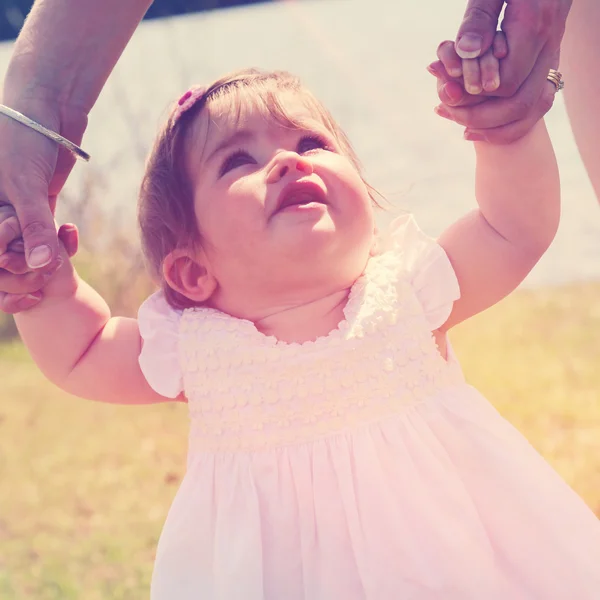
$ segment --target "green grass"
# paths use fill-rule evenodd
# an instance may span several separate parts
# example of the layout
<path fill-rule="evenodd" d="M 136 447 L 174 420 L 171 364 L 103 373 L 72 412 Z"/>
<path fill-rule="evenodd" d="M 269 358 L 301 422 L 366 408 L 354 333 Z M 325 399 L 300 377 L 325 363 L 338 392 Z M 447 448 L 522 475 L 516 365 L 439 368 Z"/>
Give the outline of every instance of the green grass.
<path fill-rule="evenodd" d="M 0 596 L 2 600 L 138 599 L 147 598 L 155 546 L 167 511 L 183 473 L 187 438 L 186 406 L 119 407 L 90 403 L 66 396 L 43 380 L 19 343 L 0 345 L 0 549 Z M 452 337 L 468 379 L 525 435 L 600 516 L 600 370 L 597 365 L 600 342 L 600 283 L 561 288 L 518 292 L 502 304 L 459 327 Z"/>

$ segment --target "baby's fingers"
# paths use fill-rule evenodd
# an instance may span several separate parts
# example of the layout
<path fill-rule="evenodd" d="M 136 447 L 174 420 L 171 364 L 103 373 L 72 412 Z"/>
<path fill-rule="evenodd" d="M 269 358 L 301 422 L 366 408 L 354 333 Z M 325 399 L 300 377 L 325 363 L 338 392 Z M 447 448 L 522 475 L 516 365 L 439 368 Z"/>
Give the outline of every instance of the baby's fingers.
<path fill-rule="evenodd" d="M 8 294 L 4 292 L 0 292 L 0 311 L 9 314 L 15 314 L 32 308 L 38 304 L 42 297 L 42 293 L 38 291 L 31 294 L 23 295 Z"/>
<path fill-rule="evenodd" d="M 26 262 L 24 252 L 10 252 L 0 255 L 0 269 L 3 269 L 15 275 L 22 275 L 31 271 Z"/>
<path fill-rule="evenodd" d="M 69 258 L 71 258 L 78 252 L 79 238 L 78 228 L 73 224 L 63 224 L 58 231 L 58 238 L 62 243 Z"/>
<path fill-rule="evenodd" d="M 485 92 L 494 92 L 500 87 L 500 66 L 498 58 L 494 56 L 493 51 L 487 51 L 480 60 L 480 67 L 482 87 Z"/>
<path fill-rule="evenodd" d="M 500 86 L 500 60 L 506 57 L 508 53 L 508 48 L 505 34 L 501 31 L 497 31 L 495 35 L 492 49 L 488 50 L 480 60 L 480 66 L 482 86 L 484 91 L 489 92 L 495 92 Z"/>
<path fill-rule="evenodd" d="M 473 95 L 481 94 L 483 90 L 481 79 L 480 58 L 476 58 L 474 59 L 462 59 L 462 65 L 464 84 L 464 88 L 467 93 Z"/>
<path fill-rule="evenodd" d="M 6 252 L 13 241 L 18 240 L 21 236 L 21 231 L 18 219 L 17 219 L 16 215 L 11 215 L 0 221 L 0 256 Z"/>
<path fill-rule="evenodd" d="M 460 78 L 462 75 L 462 60 L 455 51 L 455 45 L 453 41 L 443 41 L 438 47 L 437 52 L 437 56 L 444 66 L 449 76 L 453 78 Z"/>
<path fill-rule="evenodd" d="M 497 31 L 494 38 L 493 43 L 492 50 L 493 54 L 497 59 L 501 59 L 505 58 L 508 54 L 508 46 L 506 37 L 503 31 Z"/>

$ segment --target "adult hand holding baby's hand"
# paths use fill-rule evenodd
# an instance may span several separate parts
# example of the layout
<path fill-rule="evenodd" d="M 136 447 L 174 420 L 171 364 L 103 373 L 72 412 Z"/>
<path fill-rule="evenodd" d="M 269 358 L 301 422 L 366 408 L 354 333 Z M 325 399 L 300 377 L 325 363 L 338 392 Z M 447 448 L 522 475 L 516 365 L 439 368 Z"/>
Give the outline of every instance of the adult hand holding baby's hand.
<path fill-rule="evenodd" d="M 455 99 L 460 98 L 461 105 L 452 107 L 444 103 L 436 107 L 436 113 L 440 116 L 452 120 L 465 127 L 465 139 L 472 141 L 486 141 L 498 144 L 511 143 L 526 134 L 533 126 L 552 107 L 555 97 L 556 87 L 546 81 L 548 73 L 545 73 L 543 87 L 533 107 L 527 107 L 528 115 L 520 120 L 517 112 L 513 113 L 515 120 L 503 126 L 501 121 L 506 115 L 503 107 L 508 99 L 496 98 L 489 95 L 494 89 L 499 89 L 502 83 L 501 62 L 506 54 L 506 42 L 502 32 L 497 32 L 493 48 L 479 59 L 460 59 L 451 40 L 443 42 L 438 48 L 439 60 L 428 66 L 428 70 L 437 78 L 437 91 L 440 98 L 450 97 Z M 518 111 L 524 109 L 518 98 L 513 98 Z M 473 93 L 466 94 L 463 87 L 468 87 Z M 558 55 L 553 62 L 555 67 L 558 63 Z"/>
<path fill-rule="evenodd" d="M 546 80 L 549 70 L 558 68 L 558 54 L 572 0 L 511 0 L 507 5 L 501 25 L 506 38 L 507 56 L 499 62 L 500 83 L 496 89 L 477 89 L 477 68 L 471 59 L 482 59 L 496 43 L 499 15 L 504 4 L 504 0 L 469 0 L 463 21 L 457 35 L 455 47 L 451 41 L 440 45 L 439 62 L 432 65 L 438 80 L 438 95 L 445 108 L 445 116 L 465 126 L 470 139 L 480 139 L 495 143 L 509 143 L 525 135 L 531 128 L 552 106 L 554 95 Z M 449 57 L 449 43 L 454 54 L 453 58 Z M 462 70 L 459 77 L 457 68 L 460 64 Z M 451 67 L 449 72 L 444 64 Z"/>
<path fill-rule="evenodd" d="M 54 272 L 54 269 L 32 271 L 26 263 L 20 226 L 14 208 L 8 204 L 0 205 L 0 290 L 0 312 L 15 314 L 29 309 L 38 304 L 42 297 L 42 289 Z M 78 249 L 78 231 L 75 225 L 67 224 L 59 228 L 58 239 L 63 245 L 69 257 L 74 256 Z"/>

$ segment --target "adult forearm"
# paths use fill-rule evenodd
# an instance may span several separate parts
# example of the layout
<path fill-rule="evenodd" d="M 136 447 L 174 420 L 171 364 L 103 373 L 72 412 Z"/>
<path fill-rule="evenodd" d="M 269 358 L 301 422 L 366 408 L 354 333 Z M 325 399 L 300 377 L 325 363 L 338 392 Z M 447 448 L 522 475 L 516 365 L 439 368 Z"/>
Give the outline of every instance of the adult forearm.
<path fill-rule="evenodd" d="M 560 214 L 560 185 L 557 165 L 553 149 L 544 122 L 540 120 L 527 135 L 509 145 L 493 145 L 486 143 L 476 143 L 477 160 L 476 177 L 476 195 L 480 210 L 487 222 L 503 237 L 512 244 L 534 254 L 543 253 L 554 237 L 558 226 Z"/>
<path fill-rule="evenodd" d="M 567 110 L 576 142 L 599 201 L 600 199 L 600 117 L 598 109 L 600 94 L 600 80 L 597 74 L 600 69 L 600 2 L 596 0 L 574 0 L 563 41 L 560 68 L 565 77 L 566 86 L 564 91 Z"/>
<path fill-rule="evenodd" d="M 153 0 L 37 0 L 15 44 L 14 50 L 6 75 L 4 89 L 4 102 L 9 104 L 13 101 L 18 103 L 24 99 L 39 99 L 56 106 L 71 106 L 87 114 L 94 104 L 109 75 L 137 26 Z"/>

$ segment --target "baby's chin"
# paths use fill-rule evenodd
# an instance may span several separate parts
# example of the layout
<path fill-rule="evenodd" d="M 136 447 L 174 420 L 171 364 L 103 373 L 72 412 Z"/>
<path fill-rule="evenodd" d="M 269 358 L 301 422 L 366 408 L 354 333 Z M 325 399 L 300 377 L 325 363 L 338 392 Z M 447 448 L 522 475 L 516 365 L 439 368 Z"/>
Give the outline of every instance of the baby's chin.
<path fill-rule="evenodd" d="M 336 282 L 336 287 L 347 287 L 353 284 L 363 273 L 371 254 L 372 244 L 365 240 L 361 243 L 348 243 L 347 239 L 342 243 L 336 239 L 334 244 L 323 236 L 316 236 L 312 239 L 310 244 L 296 246 L 293 251 L 281 256 L 276 269 L 282 280 L 295 280 L 302 285 L 309 286 L 330 282 Z"/>

